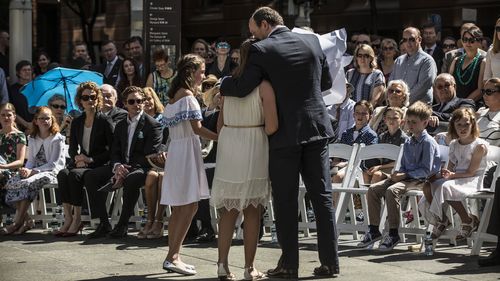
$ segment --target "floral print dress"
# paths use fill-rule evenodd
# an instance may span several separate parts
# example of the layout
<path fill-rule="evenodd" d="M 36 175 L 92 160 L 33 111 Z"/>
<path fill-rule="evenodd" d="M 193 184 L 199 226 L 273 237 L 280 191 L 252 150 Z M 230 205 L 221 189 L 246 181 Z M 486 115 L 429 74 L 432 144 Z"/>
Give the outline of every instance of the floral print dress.
<path fill-rule="evenodd" d="M 7 134 L 0 133 L 0 155 L 6 163 L 11 163 L 17 159 L 17 145 L 22 144 L 26 145 L 27 141 L 26 137 L 24 133 L 19 131 L 14 131 L 13 133 Z M 7 182 L 16 172 L 15 170 L 5 169 L 0 169 L 0 188 L 3 188 Z"/>

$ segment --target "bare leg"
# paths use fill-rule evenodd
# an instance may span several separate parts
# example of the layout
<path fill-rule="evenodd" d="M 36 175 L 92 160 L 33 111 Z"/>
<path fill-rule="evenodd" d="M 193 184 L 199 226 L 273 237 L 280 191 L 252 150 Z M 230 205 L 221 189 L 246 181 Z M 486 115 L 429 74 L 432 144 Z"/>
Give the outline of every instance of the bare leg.
<path fill-rule="evenodd" d="M 63 203 L 64 215 L 64 223 L 62 227 L 61 227 L 59 231 L 62 232 L 67 232 L 70 228 L 72 224 L 73 219 L 72 212 L 73 207 L 71 204 L 67 203 Z"/>
<path fill-rule="evenodd" d="M 172 207 L 172 215 L 169 223 L 168 232 L 168 244 L 169 248 L 166 260 L 171 262 L 175 264 L 177 262 L 181 262 L 180 255 L 180 250 L 184 239 L 190 226 L 190 224 L 197 210 L 198 203 L 196 202 L 181 206 Z"/>
<path fill-rule="evenodd" d="M 463 205 L 462 202 L 458 201 L 447 201 L 454 210 L 456 210 L 460 217 L 463 224 L 469 224 L 473 221 L 472 220 L 467 211 Z"/>
<path fill-rule="evenodd" d="M 218 247 L 218 264 L 223 263 L 227 273 L 229 272 L 228 265 L 228 256 L 233 236 L 235 224 L 237 218 L 239 214 L 238 210 L 233 209 L 229 211 L 224 208 L 222 212 L 221 216 L 219 220 Z"/>
<path fill-rule="evenodd" d="M 245 220 L 244 229 L 244 240 L 245 262 L 245 268 L 253 268 L 259 235 L 261 218 L 261 210 L 262 206 L 259 205 L 256 209 L 253 205 L 249 205 L 248 207 L 244 209 L 244 216 Z"/>
<path fill-rule="evenodd" d="M 158 192 L 157 188 L 158 182 L 159 177 L 157 172 L 150 170 L 147 175 L 145 183 L 146 203 L 148 207 L 147 222 L 142 231 L 142 233 L 147 234 L 151 229 L 155 217 L 157 206 L 158 196 Z"/>
<path fill-rule="evenodd" d="M 75 233 L 79 231 L 80 226 L 81 222 L 81 206 L 74 206 L 73 211 L 73 217 L 72 221 L 71 226 L 67 231 L 71 233 Z"/>
<path fill-rule="evenodd" d="M 342 183 L 345 173 L 343 170 L 340 170 L 336 175 L 332 177 L 332 183 Z M 338 206 L 339 202 L 338 202 L 340 195 L 338 192 L 334 192 L 333 195 L 333 206 L 336 208 Z"/>

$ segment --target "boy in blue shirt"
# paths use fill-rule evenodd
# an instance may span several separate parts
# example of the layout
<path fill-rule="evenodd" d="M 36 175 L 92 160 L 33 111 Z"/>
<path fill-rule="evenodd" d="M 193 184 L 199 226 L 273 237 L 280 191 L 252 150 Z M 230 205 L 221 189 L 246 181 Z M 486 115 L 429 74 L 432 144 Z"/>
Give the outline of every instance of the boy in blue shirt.
<path fill-rule="evenodd" d="M 400 223 L 400 199 L 407 191 L 417 189 L 421 190 L 426 180 L 439 172 L 441 163 L 439 153 L 439 148 L 434 138 L 429 135 L 425 129 L 427 125 L 432 112 L 431 108 L 423 102 L 418 101 L 409 107 L 406 113 L 406 121 L 407 127 L 412 136 L 404 145 L 400 169 L 391 174 L 390 178 L 370 186 L 369 190 L 367 194 L 369 215 L 369 231 L 358 245 L 358 247 L 366 247 L 382 239 L 382 235 L 379 230 L 382 197 L 385 197 L 385 201 L 387 206 L 389 227 L 389 234 L 381 242 L 379 246 L 379 251 L 391 251 L 400 241 L 398 230 Z"/>

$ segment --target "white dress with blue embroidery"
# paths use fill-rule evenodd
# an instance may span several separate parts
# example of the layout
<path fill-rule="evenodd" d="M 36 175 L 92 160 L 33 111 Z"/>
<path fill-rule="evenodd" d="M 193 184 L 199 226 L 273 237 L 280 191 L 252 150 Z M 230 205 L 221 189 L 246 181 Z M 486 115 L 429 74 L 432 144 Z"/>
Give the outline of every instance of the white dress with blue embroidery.
<path fill-rule="evenodd" d="M 165 172 L 162 184 L 161 205 L 178 206 L 200 201 L 200 200 L 209 198 L 209 192 L 208 185 L 201 153 L 200 138 L 193 132 L 190 121 L 193 120 L 202 120 L 202 116 L 199 104 L 193 96 L 185 96 L 174 103 L 166 105 L 163 115 L 162 123 L 169 128 L 169 133 L 170 141 L 167 158 L 165 164 Z"/>

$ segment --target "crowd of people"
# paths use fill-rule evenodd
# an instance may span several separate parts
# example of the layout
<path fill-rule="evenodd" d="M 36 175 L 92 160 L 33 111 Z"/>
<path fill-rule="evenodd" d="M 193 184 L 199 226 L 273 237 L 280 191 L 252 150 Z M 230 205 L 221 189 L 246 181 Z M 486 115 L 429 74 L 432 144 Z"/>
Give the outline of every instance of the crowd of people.
<path fill-rule="evenodd" d="M 312 273 L 317 276 L 333 276 L 340 273 L 334 212 L 338 198 L 331 191 L 331 183 L 343 181 L 345 162 L 328 158 L 328 143 L 363 144 L 388 143 L 404 147 L 399 170 L 392 172 L 395 162 L 374 159 L 361 163 L 364 181 L 371 184 L 367 195 L 369 214 L 367 218 L 357 209 L 359 221 L 368 220 L 368 230 L 357 246 L 368 247 L 380 240 L 379 250 L 390 251 L 400 242 L 398 233 L 401 200 L 409 189 L 423 190 L 425 196 L 418 203 L 427 222 L 434 225 L 432 236 L 437 240 L 451 222 L 441 210 L 449 204 L 460 215 L 462 225 L 456 240 L 465 240 L 478 228 L 479 214 L 464 203 L 465 197 L 483 185 L 499 185 L 490 181 L 498 163 L 485 162 L 489 146 L 500 146 L 500 18 L 496 23 L 491 47 L 482 45 L 485 38 L 479 27 L 471 23 L 462 24 L 459 40 L 449 36 L 439 41 L 439 28 L 432 23 L 403 29 L 401 41 L 364 34 L 353 34 L 347 48 L 354 60 L 346 69 L 346 95 L 342 103 L 326 106 L 320 93 L 332 85 L 325 57 L 315 36 L 290 32 L 277 12 L 265 6 L 256 10 L 248 22 L 253 37 L 232 50 L 226 39 L 218 39 L 212 45 L 199 38 L 193 43 L 190 54 L 183 55 L 174 66 L 165 49 L 154 50 L 152 57 L 153 71 L 145 70 L 143 40 L 133 36 L 123 44 L 123 55 L 119 55 L 116 43 L 109 40 L 101 44 L 104 63 L 93 65 L 84 43 L 75 43 L 69 67 L 94 70 L 103 74 L 104 85 L 87 82 L 78 85 L 75 100 L 81 114 L 69 116 L 65 96 L 55 94 L 44 107 L 30 108 L 20 89 L 34 78 L 57 66 L 45 51 L 35 55 L 34 65 L 25 60 L 16 63 L 16 82 L 11 84 L 5 62 L 6 40 L 0 40 L 0 125 L 0 182 L 2 203 L 15 208 L 14 222 L 3 229 L 5 235 L 22 234 L 34 227 L 34 222 L 26 210 L 45 184 L 57 184 L 57 192 L 64 211 L 64 224 L 53 234 L 58 237 L 76 236 L 83 229 L 82 210 L 88 208 L 92 217 L 99 219 L 99 225 L 86 239 L 125 237 L 142 187 L 148 211 L 146 223 L 137 235 L 138 240 L 163 237 L 165 205 L 173 209 L 168 224 L 168 253 L 163 263 L 165 270 L 187 275 L 196 274 L 195 266 L 184 263 L 181 258 L 181 246 L 199 219 L 203 229 L 194 231 L 198 241 L 213 241 L 215 235 L 209 214 L 209 202 L 220 211 L 218 239 L 219 252 L 217 274 L 220 280 L 236 280 L 227 264 L 235 223 L 241 212 L 244 216 L 245 267 L 243 274 L 245 280 L 257 280 L 266 275 L 253 267 L 266 204 L 273 195 L 278 240 L 283 252 L 276 268 L 266 272 L 269 277 L 297 278 L 299 262 L 296 216 L 299 176 L 303 179 L 316 217 L 320 265 Z M 107 192 L 123 189 L 123 201 L 118 222 L 112 229 L 106 204 Z M 497 191 L 489 231 L 498 236 L 500 232 L 494 221 L 500 216 L 500 196 Z M 382 197 L 386 202 L 389 226 L 384 236 L 379 229 Z M 480 265 L 500 265 L 500 245 L 489 257 L 480 260 Z M 439 145 L 449 146 L 449 165 L 442 168 Z"/>

